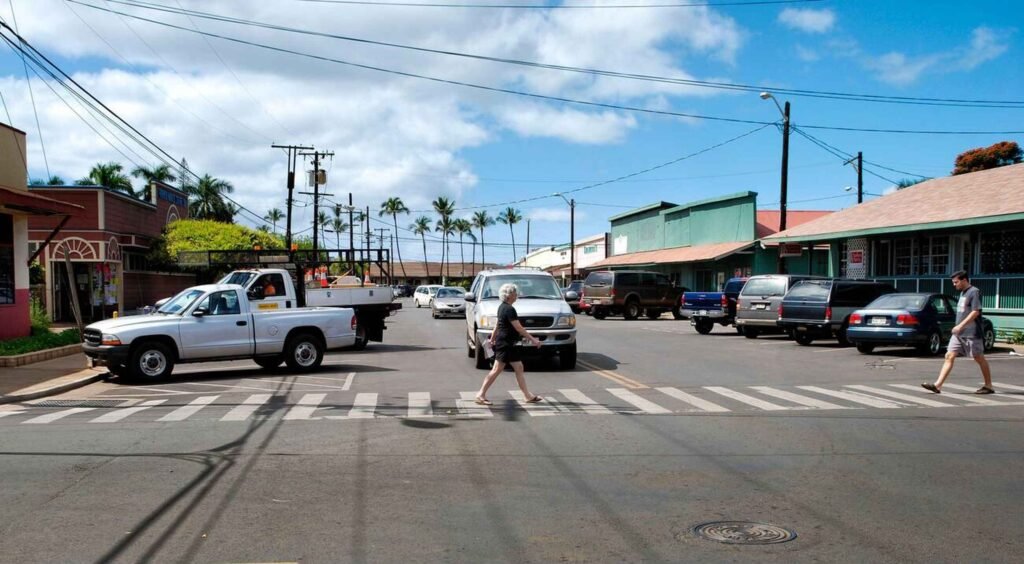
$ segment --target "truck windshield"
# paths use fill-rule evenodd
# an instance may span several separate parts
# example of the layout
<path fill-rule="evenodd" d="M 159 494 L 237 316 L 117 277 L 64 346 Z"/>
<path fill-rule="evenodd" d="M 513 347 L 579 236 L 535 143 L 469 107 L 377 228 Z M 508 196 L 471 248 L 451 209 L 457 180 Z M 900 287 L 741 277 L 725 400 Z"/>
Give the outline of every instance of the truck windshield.
<path fill-rule="evenodd" d="M 500 299 L 499 291 L 503 284 L 511 283 L 518 286 L 518 299 L 555 299 L 560 300 L 564 299 L 554 279 L 550 276 L 524 275 L 504 275 L 488 277 L 481 291 L 480 299 Z"/>
<path fill-rule="evenodd" d="M 770 278 L 752 278 L 747 281 L 740 293 L 744 296 L 783 296 L 786 292 L 786 281 L 782 278 L 768 277 Z"/>
<path fill-rule="evenodd" d="M 244 271 L 237 271 L 230 273 L 219 281 L 218 284 L 235 284 L 247 287 L 248 283 L 256 276 L 256 273 Z"/>
<path fill-rule="evenodd" d="M 200 290 L 192 288 L 183 291 L 171 299 L 157 310 L 158 313 L 169 314 L 175 314 L 185 309 L 195 300 L 204 293 Z"/>

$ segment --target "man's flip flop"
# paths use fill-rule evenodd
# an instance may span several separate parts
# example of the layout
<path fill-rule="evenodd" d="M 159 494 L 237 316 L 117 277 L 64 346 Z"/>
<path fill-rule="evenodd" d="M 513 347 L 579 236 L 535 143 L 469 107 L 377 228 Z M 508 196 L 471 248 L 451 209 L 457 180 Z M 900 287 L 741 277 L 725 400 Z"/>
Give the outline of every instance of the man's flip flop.
<path fill-rule="evenodd" d="M 993 389 L 983 386 L 974 392 L 974 394 L 981 395 L 991 394 L 995 393 Z"/>
<path fill-rule="evenodd" d="M 482 398 L 475 398 L 475 403 L 479 405 L 491 406 L 493 404 L 490 400 Z"/>
<path fill-rule="evenodd" d="M 941 391 L 934 384 L 930 383 L 921 383 L 922 387 L 925 389 L 937 394 L 941 393 Z"/>
<path fill-rule="evenodd" d="M 526 403 L 538 403 L 542 401 L 544 399 L 540 396 L 536 395 L 533 398 L 526 400 Z"/>

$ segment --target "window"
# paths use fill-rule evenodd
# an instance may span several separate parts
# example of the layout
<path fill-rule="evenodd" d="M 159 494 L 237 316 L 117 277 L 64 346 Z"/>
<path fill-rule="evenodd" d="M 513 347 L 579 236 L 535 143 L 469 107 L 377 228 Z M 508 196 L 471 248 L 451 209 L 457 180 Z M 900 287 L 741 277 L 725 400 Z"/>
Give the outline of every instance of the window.
<path fill-rule="evenodd" d="M 1024 273 L 1024 230 L 1008 231 L 981 234 L 980 255 L 980 272 L 987 274 L 1013 274 Z"/>
<path fill-rule="evenodd" d="M 786 292 L 786 279 L 782 277 L 753 277 L 743 287 L 741 294 L 744 296 L 783 296 Z"/>
<path fill-rule="evenodd" d="M 913 265 L 913 260 L 914 256 L 913 249 L 913 239 L 899 239 L 894 242 L 893 249 L 894 263 L 893 274 L 900 276 L 908 276 L 914 274 Z"/>
<path fill-rule="evenodd" d="M 211 294 L 203 299 L 196 309 L 205 309 L 208 315 L 214 316 L 219 315 L 236 315 L 241 313 L 237 293 L 233 290 L 228 290 Z"/>
<path fill-rule="evenodd" d="M 15 276 L 13 220 L 12 215 L 0 214 L 0 305 L 15 304 Z"/>
<path fill-rule="evenodd" d="M 832 281 L 828 280 L 807 280 L 799 283 L 792 287 L 785 297 L 785 299 L 801 299 L 809 301 L 818 301 L 823 302 L 827 301 L 832 287 Z"/>
<path fill-rule="evenodd" d="M 670 280 L 667 275 L 657 274 L 656 277 L 657 284 L 660 286 L 670 286 L 671 284 Z"/>
<path fill-rule="evenodd" d="M 585 254 L 592 254 L 597 252 L 597 245 L 588 245 L 584 247 L 583 252 Z"/>
<path fill-rule="evenodd" d="M 140 253 L 126 252 L 124 255 L 124 265 L 126 271 L 146 271 L 150 270 L 150 266 L 146 256 Z"/>
<path fill-rule="evenodd" d="M 940 315 L 948 315 L 952 313 L 946 301 L 940 296 L 936 296 L 931 299 L 931 305 L 936 311 Z"/>
<path fill-rule="evenodd" d="M 890 276 L 892 273 L 892 242 L 888 240 L 875 242 L 874 265 L 874 274 L 877 276 Z"/>
<path fill-rule="evenodd" d="M 950 273 L 949 267 L 950 263 L 949 252 L 949 236 L 922 238 L 921 254 L 922 256 L 920 274 L 932 274 L 945 275 Z"/>
<path fill-rule="evenodd" d="M 616 285 L 622 287 L 631 286 L 635 286 L 639 285 L 639 278 L 640 278 L 638 273 L 630 273 L 620 273 L 616 274 Z"/>
<path fill-rule="evenodd" d="M 840 242 L 839 255 L 839 262 L 840 260 L 839 269 L 840 277 L 844 277 L 847 275 L 848 257 L 848 244 L 847 240 L 843 240 Z"/>

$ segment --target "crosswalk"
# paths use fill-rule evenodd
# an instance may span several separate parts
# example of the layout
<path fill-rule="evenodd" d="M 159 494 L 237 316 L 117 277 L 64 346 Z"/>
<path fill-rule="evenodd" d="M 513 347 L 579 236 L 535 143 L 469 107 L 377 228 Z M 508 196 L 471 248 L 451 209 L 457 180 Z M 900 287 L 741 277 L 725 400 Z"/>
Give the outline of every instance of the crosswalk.
<path fill-rule="evenodd" d="M 754 411 L 775 412 L 810 410 L 842 412 L 865 409 L 901 409 L 1024 406 L 1024 386 L 994 383 L 1004 393 L 982 397 L 971 394 L 974 388 L 946 383 L 944 394 L 934 395 L 913 384 L 895 383 L 870 383 L 825 387 L 812 385 L 727 387 L 706 386 L 684 390 L 672 386 L 632 391 L 621 387 L 590 390 L 564 389 L 542 394 L 543 401 L 530 404 L 518 389 L 491 396 L 493 406 L 476 404 L 473 390 L 435 396 L 426 391 L 408 392 L 405 403 L 391 398 L 383 403 L 378 393 L 365 392 L 311 393 L 294 396 L 255 394 L 242 398 L 238 395 L 203 395 L 186 402 L 163 399 L 146 400 L 136 399 L 125 400 L 115 407 L 97 407 L 97 402 L 76 406 L 60 401 L 61 407 L 52 407 L 44 401 L 4 407 L 0 412 L 0 425 L 31 425 L 88 423 L 98 425 L 125 422 L 174 423 L 199 420 L 223 423 L 242 423 L 256 419 L 280 418 L 284 421 L 357 420 L 448 417 L 486 419 L 509 414 L 511 410 L 533 417 L 576 415 L 623 415 L 723 414 Z"/>

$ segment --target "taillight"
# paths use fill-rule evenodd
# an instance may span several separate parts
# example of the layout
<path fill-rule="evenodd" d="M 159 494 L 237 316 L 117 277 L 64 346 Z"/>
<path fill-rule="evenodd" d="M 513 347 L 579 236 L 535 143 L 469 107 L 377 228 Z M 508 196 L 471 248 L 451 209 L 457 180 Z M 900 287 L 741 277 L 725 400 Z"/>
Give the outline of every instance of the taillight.
<path fill-rule="evenodd" d="M 727 309 L 729 305 L 729 302 L 727 296 L 723 293 L 721 296 L 721 298 L 720 302 L 723 309 Z"/>
<path fill-rule="evenodd" d="M 780 318 L 780 320 L 783 316 L 783 304 L 780 303 L 777 309 L 778 314 L 778 318 Z"/>
<path fill-rule="evenodd" d="M 610 296 L 614 298 L 616 295 L 616 291 L 613 287 L 610 291 Z"/>
<path fill-rule="evenodd" d="M 852 314 L 849 320 L 849 324 L 852 325 L 860 324 L 862 320 L 862 316 L 859 314 L 855 313 L 853 314 Z"/>
<path fill-rule="evenodd" d="M 352 330 L 355 331 L 357 327 L 357 319 L 355 315 L 353 315 L 351 319 L 351 321 L 350 325 Z"/>
<path fill-rule="evenodd" d="M 832 316 L 832 310 L 830 306 L 827 306 L 825 312 L 825 321 L 827 321 L 831 320 Z"/>
<path fill-rule="evenodd" d="M 896 325 L 915 325 L 919 324 L 919 320 L 914 315 L 910 314 L 900 314 L 897 316 Z"/>

